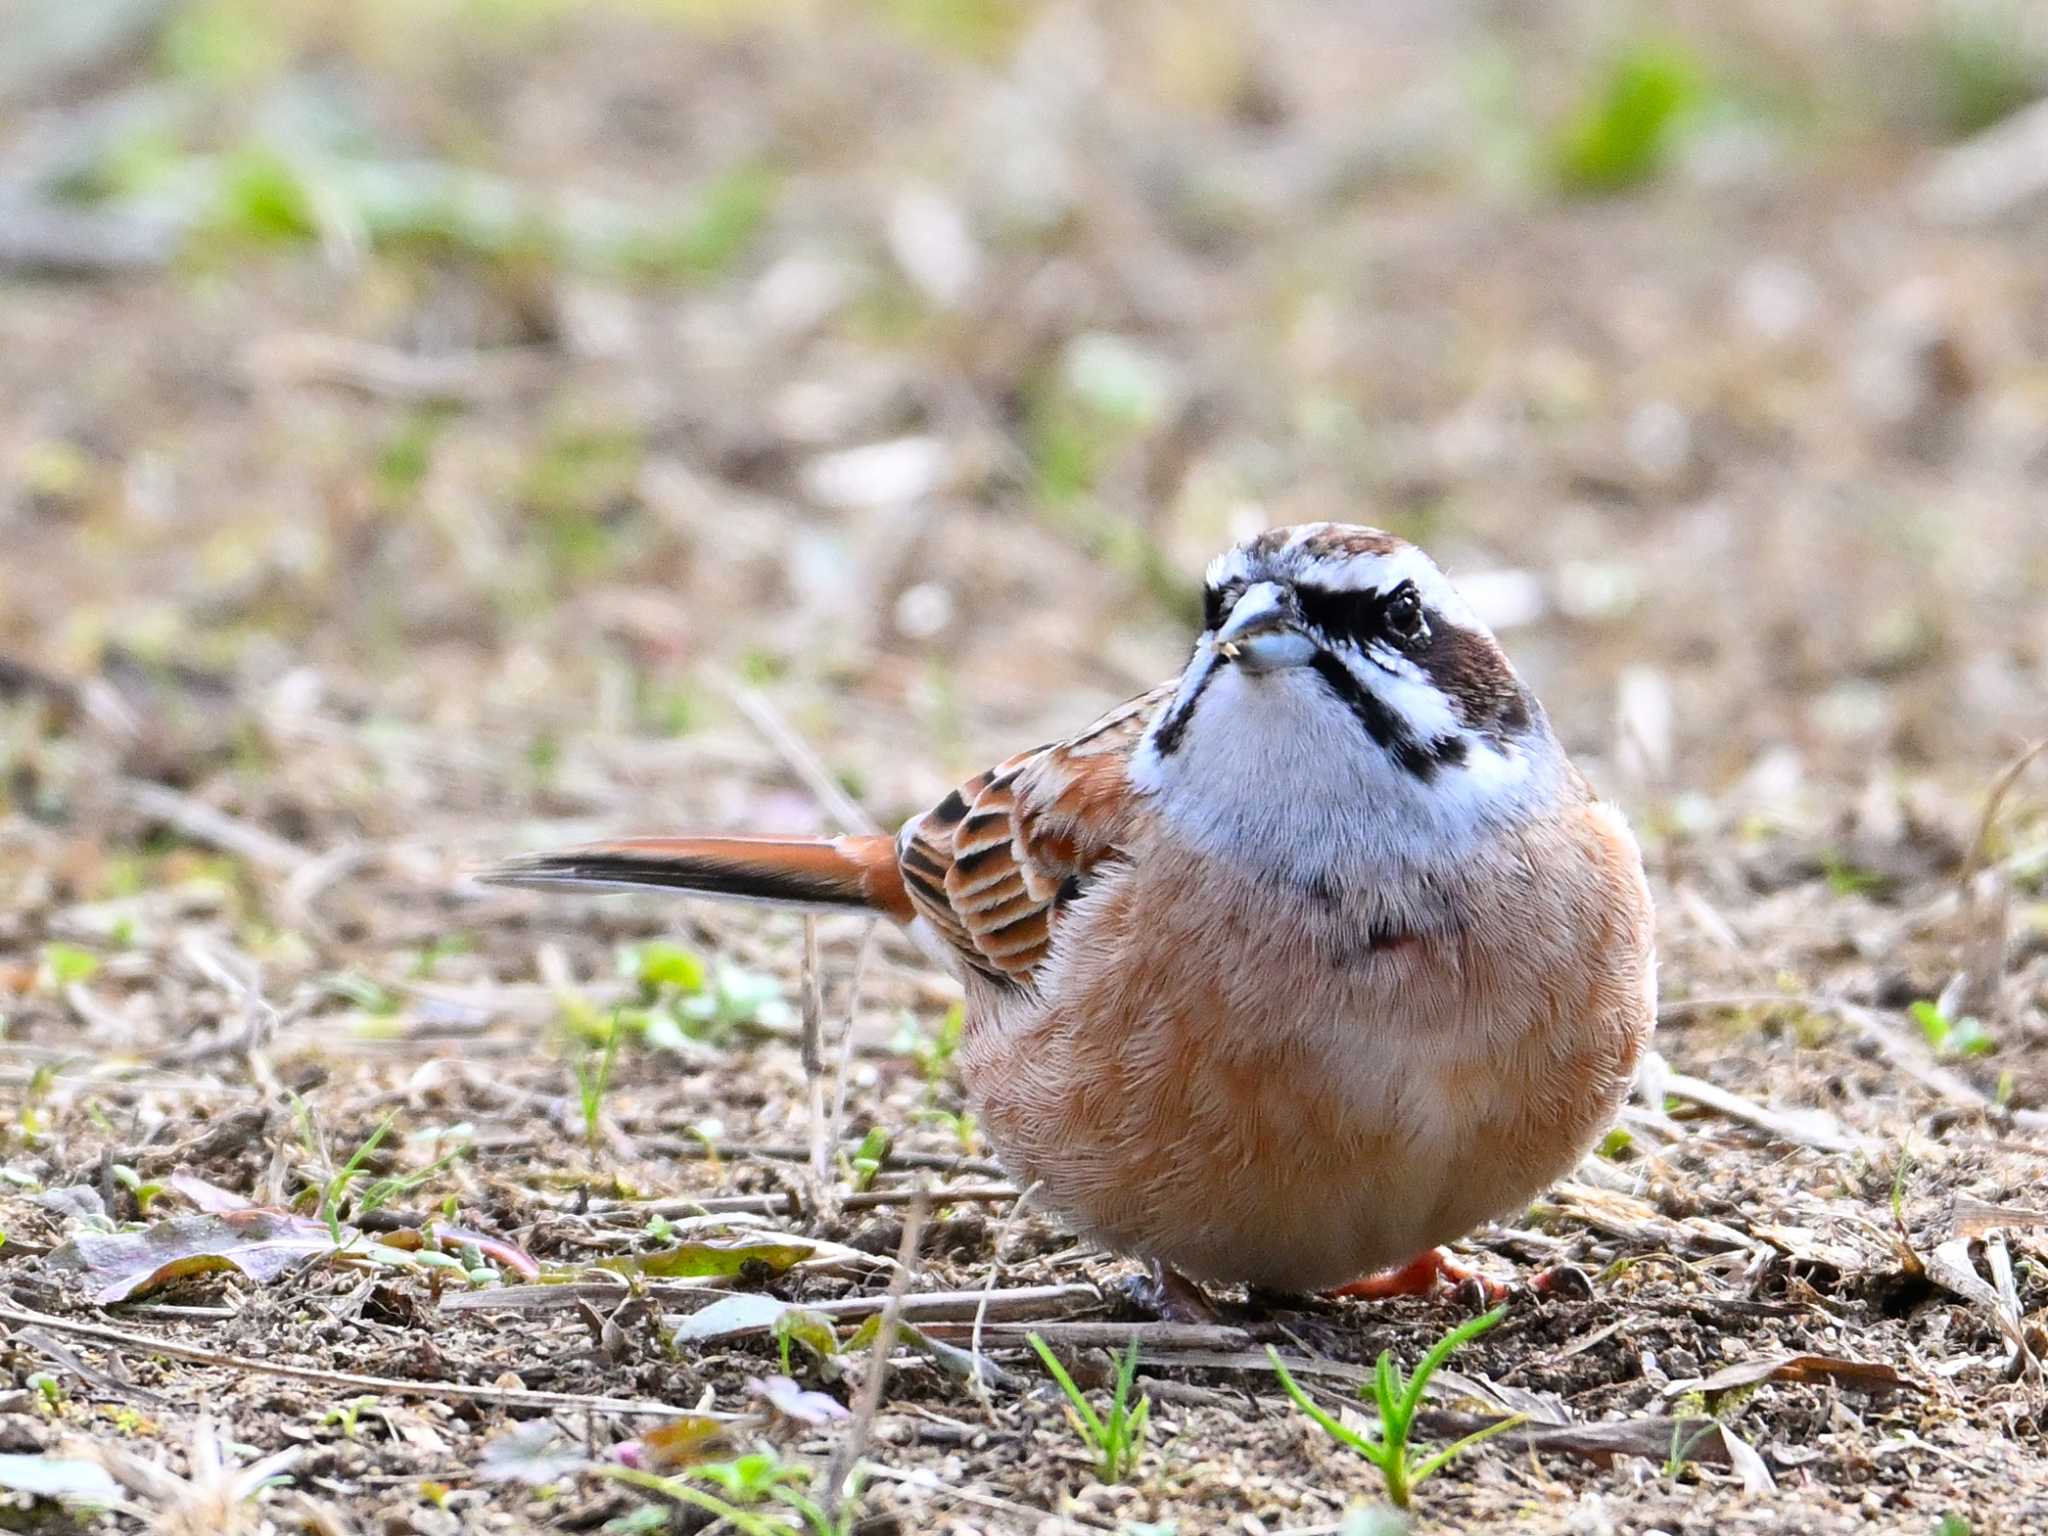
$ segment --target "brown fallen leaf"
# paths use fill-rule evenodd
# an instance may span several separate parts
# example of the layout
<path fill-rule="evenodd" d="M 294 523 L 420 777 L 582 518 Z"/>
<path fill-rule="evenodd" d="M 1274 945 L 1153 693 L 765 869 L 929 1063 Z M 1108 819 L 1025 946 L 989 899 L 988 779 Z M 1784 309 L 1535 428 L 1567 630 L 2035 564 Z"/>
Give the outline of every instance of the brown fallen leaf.
<path fill-rule="evenodd" d="M 1767 1382 L 1833 1381 L 1870 1392 L 1901 1390 L 1917 1385 L 1888 1363 L 1804 1353 L 1777 1356 L 1742 1362 L 1724 1368 L 1701 1380 L 1673 1384 L 1664 1395 L 1674 1397 L 1693 1391 L 1711 1394 Z"/>
<path fill-rule="evenodd" d="M 1727 1443 L 1731 1437 L 1714 1419 L 1702 1417 L 1650 1417 L 1635 1419 L 1566 1425 L 1522 1425 L 1499 1434 L 1496 1443 L 1505 1448 L 1577 1456 L 1603 1465 L 1619 1457 L 1641 1458 L 1660 1464 L 1676 1453 L 1682 1461 L 1728 1465 L 1734 1463 Z M 1426 1408 L 1416 1417 L 1416 1427 L 1430 1436 L 1453 1438 L 1483 1430 L 1498 1422 L 1497 1417 Z"/>
<path fill-rule="evenodd" d="M 730 1443 L 732 1426 L 707 1416 L 688 1416 L 650 1429 L 634 1440 L 622 1442 L 614 1448 L 613 1454 L 622 1464 L 650 1471 L 661 1472 L 707 1459 Z"/>
<path fill-rule="evenodd" d="M 333 1236 L 324 1223 L 270 1208 L 171 1217 L 139 1232 L 78 1234 L 47 1256 L 50 1265 L 83 1273 L 94 1285 L 93 1300 L 102 1305 L 126 1300 L 185 1276 L 223 1269 L 235 1269 L 261 1284 L 273 1283 L 318 1258 L 336 1252 Z"/>
<path fill-rule="evenodd" d="M 470 1245 L 523 1279 L 534 1280 L 542 1275 L 539 1262 L 516 1245 L 474 1229 L 435 1219 L 426 1226 L 435 1241 L 443 1247 Z M 166 1182 L 171 1189 L 192 1202 L 201 1211 L 219 1214 L 257 1209 L 249 1199 L 182 1170 L 171 1175 Z M 420 1231 L 400 1230 L 379 1235 L 379 1246 L 414 1252 L 426 1246 L 426 1239 Z"/>
<path fill-rule="evenodd" d="M 1952 1235 L 1968 1238 L 1980 1237 L 1996 1230 L 2024 1230 L 2048 1225 L 2048 1211 L 2014 1206 L 1992 1204 L 1965 1197 L 1957 1197 L 1951 1217 L 1950 1230 Z"/>

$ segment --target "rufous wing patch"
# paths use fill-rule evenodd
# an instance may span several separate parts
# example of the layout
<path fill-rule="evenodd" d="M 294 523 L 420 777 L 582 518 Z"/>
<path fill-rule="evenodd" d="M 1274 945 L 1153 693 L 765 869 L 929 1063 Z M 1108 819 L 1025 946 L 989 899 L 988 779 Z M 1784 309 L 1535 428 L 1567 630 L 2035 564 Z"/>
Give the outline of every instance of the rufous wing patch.
<path fill-rule="evenodd" d="M 1168 690 L 1156 689 L 1115 709 L 1077 736 L 1010 759 L 967 783 L 905 828 L 897 843 L 905 889 L 914 908 L 976 971 L 1026 984 L 1051 947 L 1061 908 L 1077 895 L 1091 867 L 1113 852 L 1134 811 L 1126 768 L 1152 712 Z"/>

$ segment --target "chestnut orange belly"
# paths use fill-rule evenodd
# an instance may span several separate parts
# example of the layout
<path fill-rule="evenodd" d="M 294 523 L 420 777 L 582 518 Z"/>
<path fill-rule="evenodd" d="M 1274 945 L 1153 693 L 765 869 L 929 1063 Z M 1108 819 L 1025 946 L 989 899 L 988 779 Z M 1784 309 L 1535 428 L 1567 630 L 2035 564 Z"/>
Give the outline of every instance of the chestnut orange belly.
<path fill-rule="evenodd" d="M 1162 1261 L 1192 1278 L 1299 1291 L 1327 1288 L 1407 1259 L 1529 1199 L 1573 1167 L 1616 1112 L 1650 1024 L 1652 982 L 1644 956 L 1649 907 L 1634 858 L 1588 861 L 1583 843 L 1570 861 L 1527 857 L 1477 882 L 1484 891 L 1448 931 L 1370 947 L 1358 942 L 1356 916 L 1335 910 L 1308 927 L 1269 925 L 1256 887 L 1179 901 L 1171 880 L 1116 880 L 1089 896 L 1090 948 L 1056 956 L 1043 998 L 1022 999 L 990 990 L 974 995 L 962 1061 L 970 1094 L 1004 1163 L 1078 1230 L 1116 1250 Z M 1085 954 L 1109 950 L 1124 957 L 1115 973 L 1086 963 Z M 1612 829 L 1601 823 L 1549 834 L 1603 840 Z M 1611 871 L 1607 890 L 1584 890 L 1586 868 Z M 1171 861 L 1152 849 L 1146 868 L 1170 871 Z"/>

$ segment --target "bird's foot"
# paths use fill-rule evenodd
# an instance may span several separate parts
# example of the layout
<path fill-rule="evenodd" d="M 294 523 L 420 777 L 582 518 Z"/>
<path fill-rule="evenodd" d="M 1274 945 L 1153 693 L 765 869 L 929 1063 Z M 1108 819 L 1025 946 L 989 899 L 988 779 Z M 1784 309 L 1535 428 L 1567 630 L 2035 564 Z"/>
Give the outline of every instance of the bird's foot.
<path fill-rule="evenodd" d="M 1495 1305 L 1523 1290 L 1581 1300 L 1592 1298 L 1591 1281 L 1582 1270 L 1567 1264 L 1538 1272 L 1523 1285 L 1503 1284 L 1461 1264 L 1440 1248 L 1431 1249 L 1403 1266 L 1363 1278 L 1325 1293 L 1331 1297 L 1378 1299 L 1432 1293 L 1441 1280 L 1479 1308 Z"/>
<path fill-rule="evenodd" d="M 1407 1264 L 1340 1286 L 1327 1293 L 1331 1296 L 1375 1300 L 1431 1294 L 1441 1283 L 1458 1288 L 1473 1288 L 1484 1305 L 1507 1299 L 1508 1288 L 1455 1261 L 1443 1248 L 1431 1248 Z"/>
<path fill-rule="evenodd" d="M 1199 1283 L 1154 1260 L 1146 1272 L 1127 1277 L 1114 1287 L 1131 1306 L 1163 1321 L 1198 1324 L 1213 1324 L 1219 1321 L 1220 1314 Z"/>

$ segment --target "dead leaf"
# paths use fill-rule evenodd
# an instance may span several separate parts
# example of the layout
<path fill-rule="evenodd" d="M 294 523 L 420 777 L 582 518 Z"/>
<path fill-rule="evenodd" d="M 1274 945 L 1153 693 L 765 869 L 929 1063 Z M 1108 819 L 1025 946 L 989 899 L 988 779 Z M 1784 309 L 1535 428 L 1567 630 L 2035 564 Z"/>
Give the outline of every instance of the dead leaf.
<path fill-rule="evenodd" d="M 1440 1368 L 1430 1377 L 1427 1395 L 1442 1401 L 1468 1396 L 1506 1415 L 1520 1414 L 1534 1424 L 1561 1425 L 1573 1422 L 1566 1402 L 1554 1393 L 1535 1391 L 1468 1375 L 1449 1368 Z"/>
<path fill-rule="evenodd" d="M 1969 1238 L 1955 1237 L 1940 1244 L 1926 1256 L 1925 1271 L 1934 1282 L 1952 1293 L 1983 1307 L 1996 1316 L 2001 1315 L 2000 1299 L 1996 1291 L 1975 1269 Z"/>
<path fill-rule="evenodd" d="M 671 1337 L 677 1342 L 712 1342 L 767 1333 L 790 1304 L 767 1296 L 739 1294 L 726 1297 L 678 1320 L 672 1328 Z"/>
<path fill-rule="evenodd" d="M 1758 1452 L 1726 1425 L 1721 1425 L 1721 1442 L 1731 1467 L 1740 1479 L 1745 1490 L 1753 1495 L 1774 1493 L 1777 1487 L 1774 1477 Z"/>
<path fill-rule="evenodd" d="M 1712 1394 L 1766 1382 L 1805 1382 L 1829 1380 L 1870 1392 L 1900 1390 L 1916 1385 L 1888 1363 L 1804 1353 L 1769 1357 L 1730 1365 L 1697 1382 L 1674 1383 L 1664 1394 L 1672 1398 L 1690 1391 Z"/>
<path fill-rule="evenodd" d="M 613 1452 L 623 1464 L 649 1471 L 660 1472 L 703 1460 L 728 1443 L 730 1426 L 722 1421 L 703 1416 L 692 1415 L 676 1419 L 647 1431 L 636 1440 L 621 1442 Z"/>
<path fill-rule="evenodd" d="M 192 1202 L 200 1211 L 219 1214 L 253 1208 L 254 1202 L 188 1172 L 179 1171 L 170 1175 L 166 1182 L 169 1188 Z"/>
<path fill-rule="evenodd" d="M 551 1421 L 543 1419 L 521 1424 L 484 1444 L 477 1470 L 479 1478 L 488 1482 L 513 1482 L 535 1487 L 563 1481 L 589 1463 L 581 1447 L 565 1436 Z"/>
<path fill-rule="evenodd" d="M 1678 1446 L 1687 1462 L 1733 1464 L 1728 1442 L 1732 1439 L 1714 1419 L 1699 1417 L 1650 1417 L 1635 1419 L 1564 1425 L 1526 1424 L 1500 1434 L 1496 1443 L 1505 1448 L 1572 1455 L 1605 1465 L 1620 1457 L 1635 1457 L 1662 1464 Z M 1417 1427 L 1430 1435 L 1453 1438 L 1484 1429 L 1499 1421 L 1497 1417 L 1426 1409 L 1417 1417 Z"/>
<path fill-rule="evenodd" d="M 826 1393 L 806 1390 L 790 1377 L 778 1374 L 762 1378 L 748 1378 L 747 1386 L 750 1394 L 762 1400 L 784 1418 L 812 1427 L 819 1427 L 850 1418 L 849 1410 Z"/>
<path fill-rule="evenodd" d="M 1950 1225 L 1951 1234 L 1965 1238 L 1978 1237 L 1998 1229 L 2023 1229 L 2048 1226 L 2048 1211 L 1988 1203 L 1966 1197 L 1958 1197 L 1955 1202 Z"/>
<path fill-rule="evenodd" d="M 0 1488 L 39 1498 L 104 1509 L 121 1503 L 122 1489 L 101 1465 L 89 1460 L 28 1454 L 0 1454 Z"/>
<path fill-rule="evenodd" d="M 261 1284 L 273 1283 L 317 1258 L 337 1252 L 332 1235 L 324 1223 L 272 1209 L 254 1208 L 241 1211 L 180 1216 L 161 1221 L 141 1232 L 80 1233 L 48 1255 L 51 1265 L 81 1272 L 94 1283 L 93 1299 L 101 1305 L 126 1300 L 185 1276 L 230 1268 Z"/>
<path fill-rule="evenodd" d="M 646 1253 L 619 1256 L 600 1260 L 597 1267 L 624 1274 L 636 1274 L 657 1278 L 691 1278 L 736 1276 L 751 1265 L 758 1265 L 770 1275 L 778 1275 L 813 1255 L 815 1248 L 807 1243 L 739 1239 L 733 1240 L 701 1239 Z"/>

